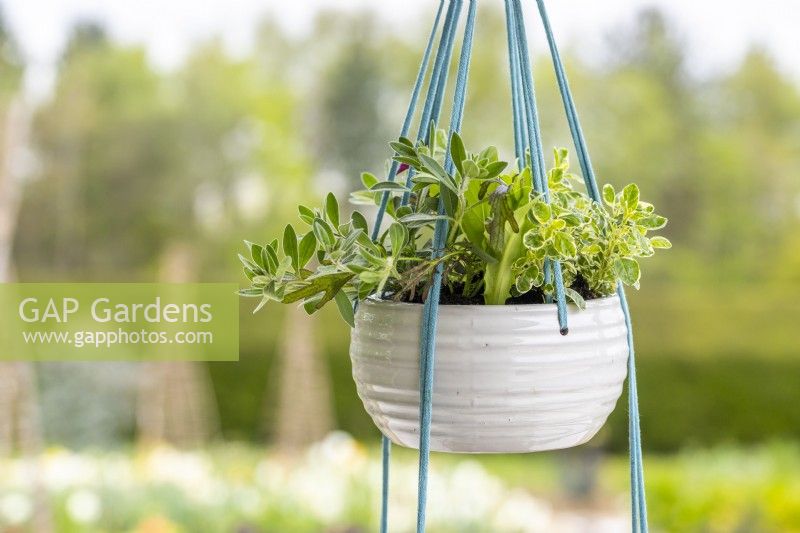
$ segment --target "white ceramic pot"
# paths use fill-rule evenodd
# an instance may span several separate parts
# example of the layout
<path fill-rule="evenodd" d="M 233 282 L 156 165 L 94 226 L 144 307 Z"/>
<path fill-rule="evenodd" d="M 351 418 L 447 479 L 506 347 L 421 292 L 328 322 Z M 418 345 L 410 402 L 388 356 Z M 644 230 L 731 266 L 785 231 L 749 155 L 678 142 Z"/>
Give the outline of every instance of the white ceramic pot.
<path fill-rule="evenodd" d="M 600 430 L 618 400 L 627 371 L 627 331 L 618 296 L 589 301 L 585 311 L 569 306 L 569 335 L 560 336 L 555 304 L 491 306 L 442 305 L 439 309 L 432 410 L 431 449 L 435 451 L 474 453 L 519 453 L 566 448 L 586 442 Z M 350 352 L 358 393 L 378 429 L 396 444 L 419 448 L 419 337 L 423 305 L 370 300 L 360 303 L 351 337 Z"/>

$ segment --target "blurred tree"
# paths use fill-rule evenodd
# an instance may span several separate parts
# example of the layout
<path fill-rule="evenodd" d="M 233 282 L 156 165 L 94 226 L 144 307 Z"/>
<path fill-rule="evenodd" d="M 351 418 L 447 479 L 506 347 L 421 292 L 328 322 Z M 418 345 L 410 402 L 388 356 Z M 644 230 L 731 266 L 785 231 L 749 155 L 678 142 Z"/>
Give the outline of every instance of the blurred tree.
<path fill-rule="evenodd" d="M 609 181 L 618 187 L 634 180 L 639 183 L 645 197 L 657 205 L 671 220 L 666 232 L 682 246 L 696 237 L 695 226 L 699 217 L 702 201 L 696 194 L 697 167 L 703 156 L 698 149 L 703 126 L 695 95 L 699 88 L 686 69 L 686 45 L 662 12 L 655 9 L 645 9 L 639 13 L 633 27 L 613 32 L 608 45 L 608 66 L 596 73 L 601 77 L 593 81 L 594 98 L 584 107 L 590 132 L 598 132 L 590 138 L 600 181 Z"/>
<path fill-rule="evenodd" d="M 328 67 L 318 88 L 319 107 L 313 130 L 319 166 L 323 171 L 335 171 L 343 177 L 343 182 L 333 188 L 352 190 L 360 186 L 360 173 L 366 169 L 381 170 L 388 155 L 386 145 L 389 134 L 382 108 L 382 89 L 384 85 L 380 57 L 376 52 L 375 37 L 371 30 L 374 25 L 369 15 L 363 15 L 350 21 L 345 41 L 338 43 L 339 54 Z"/>
<path fill-rule="evenodd" d="M 16 41 L 10 33 L 5 21 L 4 13 L 0 10 L 0 99 L 5 105 L 18 92 L 23 72 L 23 61 Z"/>
<path fill-rule="evenodd" d="M 18 220 L 22 184 L 28 170 L 30 116 L 29 109 L 22 95 L 22 78 L 24 65 L 15 41 L 7 29 L 2 11 L 0 11 L 0 114 L 3 126 L 0 130 L 0 244 L 0 283 L 13 282 L 15 277 L 12 251 Z M 0 366 L 0 455 L 21 454 L 30 461 L 33 490 L 33 515 L 31 523 L 36 530 L 45 533 L 53 531 L 52 514 L 46 491 L 43 485 L 40 455 L 44 447 L 42 422 L 35 366 L 26 361 L 1 361 Z"/>
<path fill-rule="evenodd" d="M 34 125 L 34 138 L 40 154 L 41 174 L 25 189 L 19 230 L 25 237 L 17 240 L 17 260 L 27 278 L 37 278 L 39 274 L 68 278 L 136 279 L 158 254 L 169 231 L 168 221 L 177 227 L 183 221 L 165 217 L 165 211 L 175 206 L 160 206 L 165 183 L 169 183 L 176 170 L 175 152 L 168 148 L 174 145 L 174 121 L 160 96 L 160 80 L 147 64 L 143 49 L 118 47 L 107 40 L 102 30 L 94 26 L 82 25 L 76 29 L 63 58 L 52 100 L 40 110 Z"/>
<path fill-rule="evenodd" d="M 20 94 L 23 69 L 23 63 L 14 40 L 7 30 L 3 16 L 0 10 L 0 118 L 3 126 L 0 130 L 0 204 L 0 281 L 9 281 L 12 275 L 12 249 L 18 221 L 19 208 L 26 161 L 24 160 L 28 150 L 29 111 Z"/>
<path fill-rule="evenodd" d="M 171 229 L 183 221 L 168 218 L 158 201 L 164 196 L 163 185 L 176 170 L 173 118 L 161 95 L 161 80 L 147 65 L 144 50 L 114 45 L 98 25 L 85 23 L 77 26 L 61 60 L 52 98 L 37 112 L 32 133 L 38 156 L 38 172 L 24 189 L 14 255 L 23 280 L 70 279 L 134 280 L 147 278 L 146 272 L 163 247 Z M 133 418 L 134 378 L 129 365 L 64 363 L 41 366 L 43 412 L 49 438 L 76 446 L 118 441 L 130 435 Z"/>
<path fill-rule="evenodd" d="M 182 111 L 181 145 L 188 155 L 185 181 L 199 187 L 194 209 L 205 245 L 203 250 L 206 272 L 225 272 L 229 280 L 231 262 L 241 247 L 241 237 L 255 240 L 278 232 L 287 218 L 296 216 L 293 203 L 309 201 L 312 175 L 311 154 L 304 141 L 301 105 L 303 100 L 289 63 L 280 60 L 300 51 L 271 24 L 265 22 L 258 32 L 255 56 L 251 59 L 233 60 L 226 56 L 219 42 L 210 42 L 196 51 L 179 74 L 175 83 Z M 287 348 L 281 352 L 279 363 L 268 365 L 265 355 L 266 349 L 225 368 L 224 373 L 238 383 L 254 382 L 262 386 L 265 381 L 259 374 L 270 372 L 270 381 L 279 383 L 280 396 L 276 402 L 269 389 L 260 419 L 280 421 L 272 435 L 283 444 L 295 446 L 320 437 L 331 427 L 330 408 L 330 377 L 313 348 L 313 325 L 306 317 L 291 315 L 293 320 L 280 333 L 280 343 Z M 278 321 L 284 310 L 273 307 L 257 318 L 260 331 Z M 224 409 L 230 396 L 227 390 L 218 397 Z M 222 376 L 222 365 L 212 365 L 212 375 Z M 262 395 L 253 393 L 247 397 L 257 400 Z"/>
<path fill-rule="evenodd" d="M 187 448 L 199 447 L 207 443 L 219 430 L 218 415 L 206 365 L 189 360 L 187 350 L 193 350 L 190 346 L 171 346 L 167 348 L 177 355 L 179 350 L 184 350 L 175 360 L 147 362 L 139 366 L 139 381 L 136 418 L 139 439 L 146 443 L 166 442 L 176 446 Z M 159 278 L 162 283 L 197 283 L 195 254 L 191 247 L 176 242 L 168 247 L 161 261 Z"/>
<path fill-rule="evenodd" d="M 86 51 L 108 46 L 110 40 L 107 32 L 104 26 L 97 22 L 90 20 L 79 20 L 74 26 L 69 40 L 62 55 L 62 62 L 68 62 Z"/>
<path fill-rule="evenodd" d="M 706 200 L 698 234 L 699 253 L 721 263 L 718 275 L 735 280 L 761 280 L 765 275 L 762 265 L 764 257 L 781 257 L 781 250 L 797 249 L 788 244 L 794 236 L 793 226 L 797 220 L 800 183 L 797 178 L 800 172 L 800 90 L 777 67 L 765 50 L 756 47 L 750 50 L 736 71 L 715 81 L 707 88 L 704 98 L 707 103 L 707 131 L 703 147 L 706 157 L 701 168 L 702 174 L 696 185 L 696 193 Z"/>
<path fill-rule="evenodd" d="M 279 380 L 279 390 L 275 434 L 275 443 L 285 451 L 298 450 L 320 440 L 334 427 L 334 422 L 329 373 L 319 349 L 313 331 L 313 317 L 309 317 L 301 308 L 290 307 L 285 317 L 284 334 L 281 342 Z M 272 423 L 271 417 L 267 417 L 267 422 Z"/>
<path fill-rule="evenodd" d="M 475 38 L 480 45 L 473 48 L 463 133 L 467 146 L 475 149 L 491 144 L 497 146 L 509 158 L 513 158 L 513 125 L 512 120 L 509 63 L 504 13 L 498 6 L 486 5 L 479 12 Z M 441 127 L 448 128 L 452 104 L 452 94 L 449 92 L 440 120 Z M 451 85 L 455 83 L 458 56 L 455 55 L 451 69 Z M 537 83 L 537 89 L 545 84 Z"/>

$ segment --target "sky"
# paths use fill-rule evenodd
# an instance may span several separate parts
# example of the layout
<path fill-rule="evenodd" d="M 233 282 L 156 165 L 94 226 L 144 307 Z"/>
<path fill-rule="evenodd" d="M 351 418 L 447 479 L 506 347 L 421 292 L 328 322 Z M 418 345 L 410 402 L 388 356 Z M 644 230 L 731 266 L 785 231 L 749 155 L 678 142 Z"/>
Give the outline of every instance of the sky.
<path fill-rule="evenodd" d="M 412 25 L 422 21 L 427 28 L 437 5 L 436 0 L 0 0 L 6 19 L 20 43 L 29 65 L 28 88 L 34 92 L 43 92 L 52 78 L 54 65 L 74 21 L 89 19 L 104 22 L 113 36 L 122 42 L 144 44 L 154 65 L 166 69 L 177 67 L 195 42 L 220 34 L 232 54 L 245 54 L 251 42 L 255 22 L 265 17 L 277 19 L 288 31 L 298 34 L 308 31 L 315 14 L 321 9 L 334 7 L 346 10 L 370 9 L 396 28 L 404 24 Z M 690 48 L 693 68 L 700 73 L 730 69 L 751 44 L 758 43 L 770 49 L 781 66 L 800 82 L 800 0 L 761 0 L 754 2 L 734 0 L 549 0 L 548 7 L 554 31 L 561 43 L 573 45 L 578 52 L 590 55 L 613 29 L 630 22 L 637 10 L 649 6 L 657 6 L 667 12 L 677 24 Z M 533 0 L 522 0 L 531 15 L 536 10 Z M 541 50 L 544 43 L 541 37 L 533 40 L 534 48 Z M 499 4 L 502 0 L 481 0 Z"/>

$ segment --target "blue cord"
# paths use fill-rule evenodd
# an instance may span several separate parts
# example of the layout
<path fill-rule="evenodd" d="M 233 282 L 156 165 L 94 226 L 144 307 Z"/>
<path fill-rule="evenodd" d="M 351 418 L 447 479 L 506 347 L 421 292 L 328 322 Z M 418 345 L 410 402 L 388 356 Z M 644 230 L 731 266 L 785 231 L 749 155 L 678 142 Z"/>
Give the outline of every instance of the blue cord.
<path fill-rule="evenodd" d="M 380 520 L 380 533 L 387 533 L 388 529 L 388 508 L 389 486 L 390 457 L 391 453 L 391 442 L 388 437 L 382 435 L 382 502 Z"/>
<path fill-rule="evenodd" d="M 536 0 L 550 50 L 563 103 L 584 178 L 590 197 L 596 201 L 600 202 L 600 196 L 586 142 L 581 128 L 573 98 L 571 93 L 565 71 L 557 47 L 543 0 Z"/>
<path fill-rule="evenodd" d="M 435 355 L 435 342 L 439 301 L 441 290 L 443 268 L 441 262 L 435 270 L 431 287 L 428 293 L 423 309 L 420 352 L 420 368 L 422 376 L 422 387 L 420 391 L 420 428 L 417 533 L 423 533 L 425 528 L 430 445 L 430 430 L 432 415 L 432 392 L 434 377 Z M 450 133 L 460 131 L 462 122 L 473 39 L 477 4 L 477 0 L 470 0 L 468 17 L 466 23 L 458 71 L 453 108 L 451 112 Z M 446 240 L 448 225 L 447 220 L 441 219 L 436 221 L 433 242 L 432 258 L 440 257 Z M 454 165 L 448 147 L 445 164 L 445 170 L 452 174 Z M 444 204 L 440 197 L 439 212 L 444 214 Z"/>
<path fill-rule="evenodd" d="M 420 65 L 400 135 L 407 136 L 416 109 L 419 96 L 428 66 L 433 45 L 440 21 L 444 6 L 444 0 L 440 0 L 439 6 L 423 57 Z M 382 440 L 382 491 L 380 525 L 380 533 L 388 533 L 388 507 L 391 442 L 387 437 L 383 435 Z M 372 240 L 377 240 L 382 222 L 389 201 L 389 194 L 387 190 L 382 196 L 372 233 Z M 389 172 L 388 181 L 395 181 L 399 166 L 398 162 L 394 161 Z"/>
<path fill-rule="evenodd" d="M 647 533 L 648 526 L 641 440 L 641 435 L 635 363 L 635 352 L 632 325 L 629 307 L 622 283 L 617 283 L 617 290 L 627 329 L 627 340 L 629 352 L 628 363 L 629 450 L 630 454 L 632 523 L 632 532 L 637 533 Z M 560 92 L 588 193 L 594 201 L 600 202 L 601 198 L 585 140 L 567 78 L 555 40 L 543 0 L 537 0 L 538 9 L 546 35 L 555 70 Z"/>
<path fill-rule="evenodd" d="M 515 153 L 517 160 L 518 168 L 521 170 L 525 167 L 526 163 L 525 153 L 527 142 L 525 126 L 524 108 L 521 99 L 522 86 L 521 86 L 519 57 L 517 49 L 515 28 L 513 21 L 513 12 L 511 8 L 509 0 L 505 0 L 506 26 L 509 55 L 509 65 L 513 123 L 514 133 Z"/>
<path fill-rule="evenodd" d="M 529 146 L 536 190 L 542 193 L 545 201 L 549 203 L 549 190 L 545 168 L 541 136 L 538 120 L 538 115 L 524 20 L 519 0 L 512 0 L 514 24 L 516 28 L 517 50 L 520 60 L 526 110 L 527 129 L 530 141 Z M 568 331 L 568 321 L 563 277 L 561 271 L 560 263 L 555 260 L 545 262 L 545 282 L 553 280 L 556 288 L 556 299 L 559 328 L 562 335 L 566 335 Z"/>
<path fill-rule="evenodd" d="M 418 72 L 410 101 L 401 131 L 400 136 L 404 137 L 408 135 L 412 120 L 415 113 L 419 96 L 428 66 L 435 36 L 436 35 L 444 5 L 444 0 L 440 0 L 439 6 L 434 23 Z M 387 191 L 382 194 L 381 203 L 378 210 L 372 234 L 372 240 L 377 240 L 382 222 L 388 203 L 391 192 Z M 395 181 L 399 166 L 397 162 L 393 160 L 388 177 L 388 181 Z"/>
<path fill-rule="evenodd" d="M 445 91 L 441 81 L 446 81 L 451 61 L 456 30 L 462 7 L 462 0 L 454 0 L 449 7 L 444 29 L 435 64 L 416 138 L 418 142 L 424 142 L 429 145 L 431 141 L 428 137 L 431 124 L 438 123 L 441 107 L 441 101 L 443 100 Z M 406 188 L 411 189 L 414 170 L 409 168 L 407 172 L 406 183 Z M 402 196 L 401 205 L 407 205 L 410 200 L 410 192 L 406 191 Z"/>
<path fill-rule="evenodd" d="M 526 147 L 530 152 L 535 188 L 549 202 L 549 194 L 525 27 L 519 0 L 506 0 L 506 10 L 516 155 L 522 168 L 526 163 Z M 425 531 L 435 353 L 435 340 L 442 280 L 442 264 L 434 270 L 433 281 L 424 305 L 420 349 L 420 443 L 417 523 L 417 533 Z M 648 533 L 647 518 L 633 340 L 630 313 L 622 284 L 618 283 L 617 289 L 627 329 L 629 388 L 629 428 L 632 504 L 632 530 L 636 533 Z M 436 122 L 440 113 L 462 0 L 454 0 L 449 4 L 417 139 L 425 141 L 431 121 Z M 597 202 L 600 198 L 588 151 L 564 70 L 546 13 L 543 0 L 536 0 L 548 41 L 564 106 L 589 195 Z M 459 132 L 462 124 L 468 74 L 472 48 L 477 0 L 470 0 L 469 13 L 465 29 L 451 118 L 450 133 Z M 555 278 L 559 324 L 563 335 L 568 331 L 563 280 L 560 262 L 554 261 L 545 265 L 548 279 Z M 402 135 L 406 137 L 427 65 L 443 5 L 442 0 L 415 87 Z M 388 477 L 391 442 L 383 436 L 383 469 L 381 533 L 387 532 Z M 438 220 L 435 225 L 432 258 L 440 257 L 445 244 L 448 227 L 447 220 Z M 389 195 L 384 195 L 373 235 L 376 239 L 381 221 Z M 451 174 L 454 166 L 448 147 L 445 168 Z M 393 164 L 390 180 L 396 178 L 397 166 Z M 440 200 L 439 212 L 444 214 L 444 206 Z M 412 176 L 409 170 L 408 184 Z"/>

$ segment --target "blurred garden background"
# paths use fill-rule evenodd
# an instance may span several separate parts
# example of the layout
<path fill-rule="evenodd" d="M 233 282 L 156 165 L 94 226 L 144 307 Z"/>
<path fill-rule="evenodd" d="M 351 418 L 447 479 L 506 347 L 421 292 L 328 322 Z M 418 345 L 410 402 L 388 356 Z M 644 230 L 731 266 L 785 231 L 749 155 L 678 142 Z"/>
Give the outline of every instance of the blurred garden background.
<path fill-rule="evenodd" d="M 391 24 L 391 12 L 314 7 L 302 32 L 277 22 L 278 10 L 241 22 L 254 35 L 250 46 L 235 53 L 213 32 L 192 41 L 187 55 L 168 67 L 156 64 L 144 44 L 117 37 L 102 20 L 75 16 L 47 83 L 35 84 L 43 65 L 31 62 L 7 17 L 0 20 L 0 281 L 243 281 L 237 259 L 244 239 L 264 242 L 296 218 L 296 203 L 316 204 L 328 189 L 343 195 L 358 186 L 361 170 L 383 173 L 388 143 L 398 132 L 435 7 L 410 2 L 402 24 Z M 800 532 L 800 172 L 800 66 L 777 60 L 774 48 L 754 40 L 722 68 L 704 69 L 683 25 L 658 7 L 638 7 L 622 20 L 610 21 L 592 50 L 563 38 L 563 52 L 599 180 L 619 186 L 636 180 L 645 198 L 671 219 L 665 231 L 675 248 L 646 262 L 641 290 L 629 294 L 634 314 L 645 467 L 652 525 L 659 532 Z M 347 326 L 329 309 L 309 320 L 299 310 L 272 306 L 253 316 L 251 301 L 243 301 L 239 363 L 198 364 L 0 363 L 0 531 L 283 532 L 376 530 L 379 492 L 379 435 L 363 410 L 350 375 Z M 430 521 L 432 531 L 625 531 L 627 526 L 627 412 L 622 400 L 605 428 L 591 443 L 574 450 L 528 456 L 465 457 L 434 455 Z M 507 155 L 513 148 L 502 2 L 485 2 L 480 10 L 464 130 L 468 147 L 494 143 Z M 534 48 L 537 89 L 546 146 L 572 146 L 550 61 L 539 43 Z M 413 523 L 416 480 L 415 453 L 396 449 L 391 518 L 395 531 L 409 531 Z M 553 10 L 556 35 L 571 35 L 569 11 Z M 708 33 L 725 24 L 721 16 L 708 22 Z"/>

